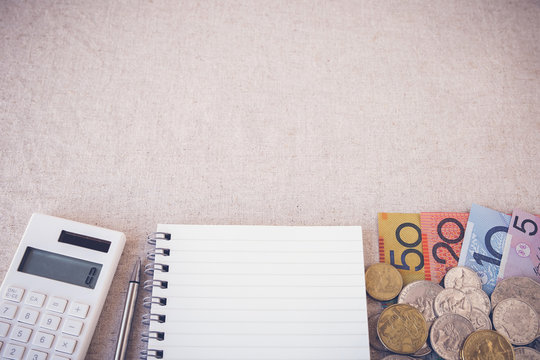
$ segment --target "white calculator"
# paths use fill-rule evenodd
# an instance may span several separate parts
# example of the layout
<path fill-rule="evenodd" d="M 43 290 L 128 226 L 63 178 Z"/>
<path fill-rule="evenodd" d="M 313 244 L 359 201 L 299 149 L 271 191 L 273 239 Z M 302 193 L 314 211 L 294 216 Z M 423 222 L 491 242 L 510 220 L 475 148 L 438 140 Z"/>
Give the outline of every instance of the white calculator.
<path fill-rule="evenodd" d="M 125 235 L 120 232 L 41 214 L 33 214 L 24 234 L 0 289 L 0 354 L 2 359 L 49 360 L 83 360 L 87 351 L 125 244 Z"/>

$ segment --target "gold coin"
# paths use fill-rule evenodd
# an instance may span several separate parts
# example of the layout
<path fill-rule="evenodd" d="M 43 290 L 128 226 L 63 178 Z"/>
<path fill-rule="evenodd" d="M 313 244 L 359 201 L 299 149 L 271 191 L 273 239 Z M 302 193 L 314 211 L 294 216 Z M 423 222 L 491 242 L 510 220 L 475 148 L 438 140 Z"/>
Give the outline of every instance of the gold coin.
<path fill-rule="evenodd" d="M 389 300 L 395 298 L 401 291 L 403 284 L 403 279 L 399 271 L 390 264 L 382 263 L 379 263 L 369 266 L 365 274 L 366 288 L 367 293 L 376 300 L 383 301 Z"/>
<path fill-rule="evenodd" d="M 478 330 L 468 336 L 463 345 L 461 352 L 461 358 L 464 360 L 477 360 L 492 359 L 511 360 L 515 359 L 513 348 L 509 341 L 504 336 L 497 332 L 492 330 Z"/>
<path fill-rule="evenodd" d="M 377 333 L 384 346 L 393 352 L 401 354 L 412 354 L 419 350 L 426 342 L 428 335 L 428 326 L 426 321 L 421 312 L 411 305 L 405 304 L 396 304 L 385 309 L 380 316 L 377 325 Z"/>

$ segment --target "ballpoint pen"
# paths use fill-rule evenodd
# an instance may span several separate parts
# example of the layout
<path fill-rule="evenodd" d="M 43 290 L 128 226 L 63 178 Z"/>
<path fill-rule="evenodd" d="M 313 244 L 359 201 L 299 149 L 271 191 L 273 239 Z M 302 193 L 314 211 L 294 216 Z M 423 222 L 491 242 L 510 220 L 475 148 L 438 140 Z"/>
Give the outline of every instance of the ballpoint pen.
<path fill-rule="evenodd" d="M 138 258 L 135 264 L 131 275 L 123 313 L 122 320 L 117 343 L 116 351 L 114 359 L 117 360 L 124 360 L 127 348 L 129 336 L 135 308 L 140 280 L 140 273 L 141 265 L 140 258 Z"/>

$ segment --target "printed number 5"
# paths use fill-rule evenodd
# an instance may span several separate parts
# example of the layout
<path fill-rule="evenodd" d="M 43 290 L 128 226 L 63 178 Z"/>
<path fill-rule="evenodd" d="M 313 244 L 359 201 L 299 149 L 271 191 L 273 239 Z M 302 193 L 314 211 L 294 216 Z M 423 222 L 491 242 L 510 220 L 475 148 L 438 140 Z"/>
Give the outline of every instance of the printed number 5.
<path fill-rule="evenodd" d="M 406 249 L 401 255 L 401 259 L 402 265 L 398 264 L 395 263 L 394 251 L 392 250 L 391 249 L 389 253 L 390 257 L 390 263 L 399 269 L 410 270 L 410 266 L 406 263 L 406 258 L 407 254 L 412 253 L 416 254 L 419 257 L 420 261 L 419 265 L 415 266 L 415 271 L 418 271 L 424 267 L 424 261 L 423 254 L 419 251 L 415 249 Z"/>
<path fill-rule="evenodd" d="M 534 230 L 530 232 L 529 233 L 528 235 L 532 236 L 536 234 L 538 230 L 538 226 L 533 220 L 527 219 L 526 219 L 521 222 L 521 226 L 518 226 L 517 221 L 518 223 L 518 216 L 515 216 L 513 227 L 524 233 L 526 233 L 525 225 L 526 223 L 530 223 L 534 226 Z"/>

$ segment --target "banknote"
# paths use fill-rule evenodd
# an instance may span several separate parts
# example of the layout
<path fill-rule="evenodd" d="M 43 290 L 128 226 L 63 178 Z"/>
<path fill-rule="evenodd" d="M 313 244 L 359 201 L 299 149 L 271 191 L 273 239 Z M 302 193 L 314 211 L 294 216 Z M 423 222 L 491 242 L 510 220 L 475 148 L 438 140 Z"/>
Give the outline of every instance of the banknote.
<path fill-rule="evenodd" d="M 413 281 L 425 279 L 424 262 L 420 224 L 420 214 L 400 213 L 378 213 L 379 240 L 379 252 L 380 262 L 390 263 L 397 268 L 402 275 L 405 285 Z"/>
<path fill-rule="evenodd" d="M 498 278 L 501 279 L 517 276 L 525 276 L 533 279 L 540 283 L 540 217 L 531 214 L 521 210 L 514 210 L 507 235 L 506 241 L 501 260 L 501 264 Z"/>
<path fill-rule="evenodd" d="M 496 284 L 507 233 L 510 222 L 511 216 L 473 203 L 468 220 L 460 256 L 458 263 L 459 266 L 466 266 L 476 271 L 482 280 L 482 288 L 489 296 L 493 291 Z"/>
<path fill-rule="evenodd" d="M 423 212 L 420 214 L 421 220 L 421 229 L 424 252 L 425 275 L 425 279 L 439 283 L 449 269 L 457 266 L 467 223 L 469 213 L 451 212 Z"/>

